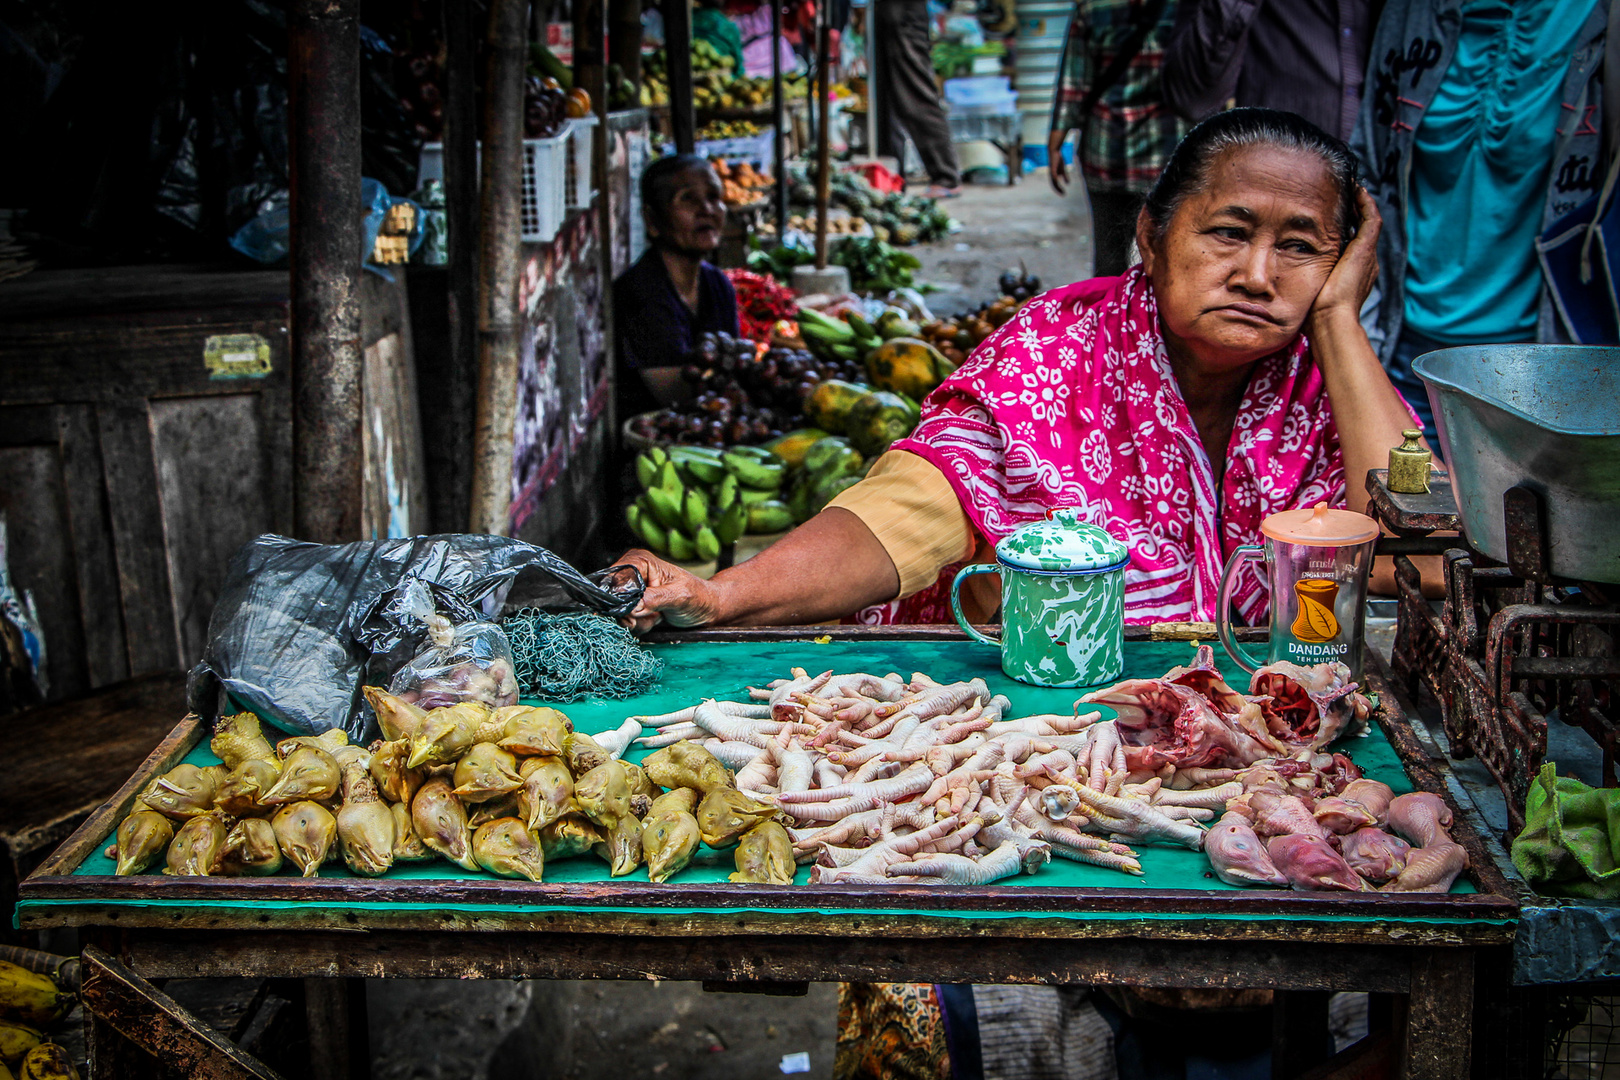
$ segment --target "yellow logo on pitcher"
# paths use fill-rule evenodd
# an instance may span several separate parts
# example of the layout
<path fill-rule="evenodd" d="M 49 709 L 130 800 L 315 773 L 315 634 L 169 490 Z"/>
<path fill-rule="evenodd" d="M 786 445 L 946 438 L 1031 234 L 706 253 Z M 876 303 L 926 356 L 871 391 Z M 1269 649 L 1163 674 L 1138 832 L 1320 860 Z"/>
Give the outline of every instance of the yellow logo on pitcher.
<path fill-rule="evenodd" d="M 1339 587 L 1336 581 L 1329 579 L 1303 579 L 1296 581 L 1294 588 L 1298 602 L 1298 613 L 1290 630 L 1297 640 L 1307 643 L 1326 643 L 1338 637 L 1340 627 L 1332 608 Z"/>

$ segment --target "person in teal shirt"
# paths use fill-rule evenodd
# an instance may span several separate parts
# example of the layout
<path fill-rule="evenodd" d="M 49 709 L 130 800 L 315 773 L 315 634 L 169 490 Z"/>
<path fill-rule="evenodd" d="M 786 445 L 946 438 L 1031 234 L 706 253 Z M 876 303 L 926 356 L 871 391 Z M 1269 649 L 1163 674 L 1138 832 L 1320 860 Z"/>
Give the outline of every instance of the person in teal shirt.
<path fill-rule="evenodd" d="M 1557 340 L 1563 331 L 1549 311 L 1535 241 L 1546 225 L 1595 193 L 1601 112 L 1601 56 L 1608 0 L 1417 0 L 1387 7 L 1372 52 L 1374 61 L 1355 142 L 1386 223 L 1380 246 L 1379 309 L 1364 314 L 1364 323 L 1397 388 L 1423 419 L 1431 448 L 1439 448 L 1425 386 L 1412 370 L 1412 359 L 1434 349 L 1457 345 Z"/>
<path fill-rule="evenodd" d="M 722 57 L 728 57 L 733 60 L 732 75 L 737 76 L 744 74 L 744 66 L 742 40 L 739 28 L 722 10 L 720 0 L 701 0 L 692 15 L 692 34 L 694 40 L 705 40 L 711 43 Z"/>

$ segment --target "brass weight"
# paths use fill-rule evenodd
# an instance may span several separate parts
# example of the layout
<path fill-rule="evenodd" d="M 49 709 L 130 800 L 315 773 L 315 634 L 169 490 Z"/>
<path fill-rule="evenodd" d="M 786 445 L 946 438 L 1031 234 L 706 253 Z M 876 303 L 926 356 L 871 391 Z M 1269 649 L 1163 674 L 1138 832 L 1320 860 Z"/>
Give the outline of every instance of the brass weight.
<path fill-rule="evenodd" d="M 1429 475 L 1432 453 L 1417 442 L 1423 433 L 1416 429 L 1405 429 L 1403 433 L 1404 442 L 1400 446 L 1390 449 L 1389 456 L 1387 487 L 1391 492 L 1409 494 L 1426 494 L 1429 490 Z"/>

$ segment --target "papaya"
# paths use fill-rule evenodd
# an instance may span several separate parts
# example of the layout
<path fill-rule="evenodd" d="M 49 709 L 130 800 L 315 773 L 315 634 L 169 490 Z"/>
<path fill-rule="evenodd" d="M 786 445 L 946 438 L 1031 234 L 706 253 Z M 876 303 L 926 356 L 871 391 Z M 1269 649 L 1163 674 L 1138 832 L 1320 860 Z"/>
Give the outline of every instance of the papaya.
<path fill-rule="evenodd" d="M 797 468 L 803 464 L 805 452 L 818 441 L 828 437 L 830 433 L 814 428 L 804 428 L 787 433 L 770 442 L 763 444 L 765 448 L 787 463 L 790 468 Z"/>
<path fill-rule="evenodd" d="M 812 483 L 828 475 L 846 475 L 860 471 L 864 462 L 863 455 L 853 447 L 848 439 L 835 436 L 820 440 L 806 452 L 802 472 Z"/>
<path fill-rule="evenodd" d="M 848 437 L 852 445 L 868 458 L 874 458 L 886 451 L 891 443 L 910 434 L 916 423 L 916 419 L 904 399 L 891 392 L 879 390 L 866 395 L 851 408 L 847 421 Z"/>
<path fill-rule="evenodd" d="M 864 478 L 859 475 L 829 475 L 818 480 L 811 486 L 808 501 L 808 507 L 812 516 L 820 511 L 838 494 L 860 482 Z"/>
<path fill-rule="evenodd" d="M 865 358 L 865 365 L 869 378 L 876 387 L 920 400 L 930 392 L 953 368 L 939 350 L 919 338 L 895 338 L 868 352 Z"/>
<path fill-rule="evenodd" d="M 803 403 L 805 415 L 813 427 L 835 435 L 842 434 L 848 410 L 862 397 L 871 390 L 872 386 L 835 379 L 821 381 Z"/>

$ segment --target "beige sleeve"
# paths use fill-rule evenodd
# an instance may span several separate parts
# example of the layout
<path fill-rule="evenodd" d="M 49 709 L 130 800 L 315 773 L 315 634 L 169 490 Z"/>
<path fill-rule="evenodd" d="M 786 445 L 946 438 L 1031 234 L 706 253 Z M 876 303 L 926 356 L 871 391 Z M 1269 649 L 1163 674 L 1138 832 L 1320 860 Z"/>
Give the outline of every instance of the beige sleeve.
<path fill-rule="evenodd" d="M 900 597 L 908 597 L 935 583 L 942 568 L 966 559 L 974 552 L 974 531 L 945 475 L 923 458 L 905 451 L 890 451 L 882 455 L 865 479 L 836 496 L 829 504 L 855 514 L 872 531 L 891 558 L 900 576 Z"/>

